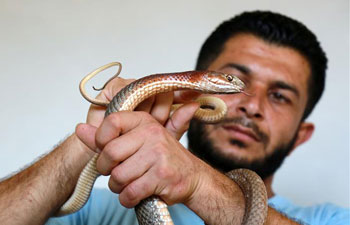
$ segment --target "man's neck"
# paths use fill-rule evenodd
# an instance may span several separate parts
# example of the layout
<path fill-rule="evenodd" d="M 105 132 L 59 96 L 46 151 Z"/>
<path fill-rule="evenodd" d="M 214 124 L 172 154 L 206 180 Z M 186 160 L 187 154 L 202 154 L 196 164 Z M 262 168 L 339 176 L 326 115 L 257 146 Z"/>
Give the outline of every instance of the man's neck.
<path fill-rule="evenodd" d="M 268 198 L 270 198 L 274 196 L 275 194 L 272 189 L 272 187 L 273 175 L 272 175 L 268 177 L 263 180 L 266 188 Z"/>

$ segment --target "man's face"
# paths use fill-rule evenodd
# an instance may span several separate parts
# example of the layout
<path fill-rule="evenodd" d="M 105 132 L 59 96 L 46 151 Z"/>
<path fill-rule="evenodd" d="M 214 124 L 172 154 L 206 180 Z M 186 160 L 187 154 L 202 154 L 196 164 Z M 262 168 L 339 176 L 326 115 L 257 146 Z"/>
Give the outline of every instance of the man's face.
<path fill-rule="evenodd" d="M 307 101 L 307 86 L 310 73 L 309 64 L 303 56 L 293 49 L 266 43 L 252 35 L 242 34 L 229 39 L 225 44 L 224 49 L 208 69 L 236 75 L 246 84 L 245 92 L 250 94 L 220 95 L 216 96 L 224 100 L 228 107 L 227 121 L 214 125 L 205 125 L 195 121 L 191 125 L 189 132 L 189 142 L 191 150 L 220 169 L 226 170 L 231 169 L 228 165 L 232 164 L 232 168 L 244 166 L 252 169 L 263 166 L 267 161 L 271 164 L 279 160 L 277 167 L 282 163 L 284 157 L 295 147 L 302 142 L 298 133 L 302 124 L 301 120 Z M 275 171 L 271 171 L 266 175 L 270 175 Z M 202 146 L 198 142 L 204 143 Z"/>

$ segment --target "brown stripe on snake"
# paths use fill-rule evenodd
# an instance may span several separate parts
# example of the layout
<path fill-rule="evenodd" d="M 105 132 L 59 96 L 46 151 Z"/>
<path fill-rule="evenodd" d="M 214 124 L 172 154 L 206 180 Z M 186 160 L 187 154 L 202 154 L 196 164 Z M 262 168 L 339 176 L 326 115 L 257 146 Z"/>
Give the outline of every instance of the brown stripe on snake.
<path fill-rule="evenodd" d="M 94 104 L 108 106 L 106 111 L 105 116 L 118 111 L 132 111 L 140 103 L 151 96 L 160 93 L 178 90 L 195 90 L 204 93 L 235 93 L 242 92 L 244 86 L 243 82 L 233 75 L 207 71 L 191 71 L 179 73 L 161 74 L 151 75 L 140 79 L 126 86 L 114 97 L 110 103 L 103 102 L 90 98 L 85 91 L 85 83 L 98 73 L 112 66 L 119 65 L 119 71 L 113 78 L 118 75 L 121 69 L 120 63 L 111 63 L 99 68 L 86 76 L 80 83 L 80 89 L 83 96 L 89 101 Z M 230 171 L 227 175 L 237 183 L 241 188 L 244 194 L 246 201 L 245 203 L 246 207 L 243 224 L 256 225 L 263 224 L 266 218 L 267 212 L 267 196 L 264 184 L 260 177 L 252 171 L 245 169 Z M 79 178 L 75 189 L 71 197 L 59 210 L 58 215 L 63 215 L 75 212 L 81 208 L 87 201 L 94 183 L 99 174 L 96 169 L 96 162 L 99 154 L 95 154 L 84 169 Z M 166 204 L 155 195 L 143 200 L 134 208 L 140 225 L 171 225 L 173 223 Z M 210 97 L 206 97 L 199 100 L 200 104 L 210 104 L 210 108 L 214 107 L 214 111 L 207 109 L 200 109 L 195 113 L 195 117 L 200 120 L 211 123 L 220 121 L 224 118 L 226 111 L 226 105 L 221 99 Z"/>

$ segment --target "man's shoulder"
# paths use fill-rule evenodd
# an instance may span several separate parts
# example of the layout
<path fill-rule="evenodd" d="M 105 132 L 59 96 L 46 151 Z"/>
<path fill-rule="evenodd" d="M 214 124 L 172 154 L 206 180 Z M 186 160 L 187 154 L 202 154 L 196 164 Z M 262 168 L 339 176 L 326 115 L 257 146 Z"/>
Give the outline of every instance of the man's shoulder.
<path fill-rule="evenodd" d="M 268 200 L 271 207 L 284 214 L 288 217 L 295 220 L 305 224 L 314 224 L 325 225 L 329 224 L 336 225 L 346 224 L 346 225 L 350 224 L 350 211 L 349 209 L 337 206 L 331 203 L 326 203 L 309 206 L 300 206 L 296 205 L 287 199 L 281 196 L 277 195 Z"/>

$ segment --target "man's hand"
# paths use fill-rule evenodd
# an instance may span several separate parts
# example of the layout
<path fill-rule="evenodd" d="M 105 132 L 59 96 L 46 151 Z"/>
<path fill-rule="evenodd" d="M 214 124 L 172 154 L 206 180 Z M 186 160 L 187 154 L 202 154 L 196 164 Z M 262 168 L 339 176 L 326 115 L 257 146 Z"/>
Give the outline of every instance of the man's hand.
<path fill-rule="evenodd" d="M 112 191 L 120 194 L 120 200 L 123 205 L 127 207 L 134 207 L 141 200 L 152 195 L 156 195 L 160 197 L 169 204 L 187 201 L 198 186 L 201 164 L 202 162 L 185 149 L 178 141 L 178 140 L 188 128 L 189 122 L 199 105 L 196 104 L 188 104 L 176 111 L 170 119 L 159 116 L 157 120 L 148 113 L 142 112 L 119 112 L 111 114 L 104 120 L 99 128 L 86 124 L 82 124 L 77 127 L 76 132 L 79 138 L 93 150 L 100 149 L 101 153 L 97 162 L 97 168 L 100 173 L 104 175 L 111 175 L 109 186 Z M 162 111 L 168 114 L 166 106 L 158 106 L 158 110 L 152 109 L 153 114 L 158 111 L 161 116 Z M 158 104 L 165 101 L 164 105 L 168 104 L 167 99 L 165 97 L 163 101 L 158 101 Z M 161 124 L 164 120 L 164 126 Z"/>
<path fill-rule="evenodd" d="M 158 195 L 169 204 L 186 200 L 194 191 L 197 186 L 199 181 L 197 165 L 199 160 L 189 152 L 177 141 L 176 137 L 181 137 L 182 133 L 185 131 L 192 114 L 196 110 L 196 106 L 191 105 L 180 111 L 187 111 L 186 118 L 182 117 L 183 121 L 175 120 L 169 120 L 164 127 L 160 123 L 147 113 L 143 112 L 125 112 L 113 113 L 104 120 L 99 128 L 87 125 L 79 125 L 77 128 L 77 133 L 84 143 L 88 144 L 91 149 L 99 148 L 102 151 L 97 162 L 97 168 L 100 173 L 104 175 L 111 175 L 109 186 L 112 191 L 120 194 L 120 200 L 123 205 L 127 207 L 134 207 L 141 200 L 151 195 Z M 91 134 L 95 134 L 95 143 Z M 174 114 L 175 118 L 181 114 Z"/>
<path fill-rule="evenodd" d="M 120 194 L 119 196 L 121 204 L 127 207 L 133 207 L 143 199 L 153 195 L 161 197 L 167 204 L 184 203 L 208 223 L 215 224 L 224 224 L 228 221 L 236 221 L 238 225 L 243 217 L 244 209 L 244 199 L 240 188 L 232 181 L 193 155 L 179 143 L 178 139 L 187 128 L 189 122 L 197 106 L 189 104 L 175 112 L 171 118 L 163 126 L 149 114 L 144 112 L 121 112 L 113 113 L 106 118 L 98 128 L 87 124 L 81 124 L 77 126 L 76 133 L 81 140 L 92 149 L 99 149 L 100 155 L 97 164 L 98 171 L 104 175 L 110 175 L 109 186 L 112 191 Z M 207 213 L 212 210 L 212 214 Z"/>

